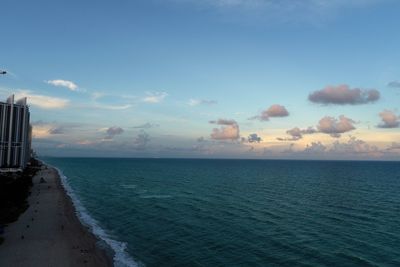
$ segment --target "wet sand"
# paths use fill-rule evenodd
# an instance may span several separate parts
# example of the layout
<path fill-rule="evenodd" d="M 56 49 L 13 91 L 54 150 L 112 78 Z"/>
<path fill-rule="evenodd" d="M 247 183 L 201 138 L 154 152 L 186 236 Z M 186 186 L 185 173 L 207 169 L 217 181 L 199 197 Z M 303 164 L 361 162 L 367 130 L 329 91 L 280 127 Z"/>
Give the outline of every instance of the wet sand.
<path fill-rule="evenodd" d="M 62 186 L 59 176 L 56 170 L 52 168 L 40 170 L 33 179 L 33 185 L 29 199 L 29 208 L 20 216 L 18 220 L 5 228 L 4 235 L 4 243 L 0 245 L 0 266 L 108 266 L 112 266 L 111 258 L 107 256 L 105 250 L 101 249 L 97 246 L 98 239 L 84 226 L 80 222 L 76 215 L 75 210 L 69 197 Z M 41 177 L 47 182 L 41 184 Z"/>

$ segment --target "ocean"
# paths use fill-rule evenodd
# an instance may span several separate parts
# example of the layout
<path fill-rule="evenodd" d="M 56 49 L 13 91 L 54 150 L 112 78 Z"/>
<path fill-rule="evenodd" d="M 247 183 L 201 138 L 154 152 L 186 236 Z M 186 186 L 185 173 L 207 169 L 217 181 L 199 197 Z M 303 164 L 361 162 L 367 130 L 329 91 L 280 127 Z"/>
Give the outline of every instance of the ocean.
<path fill-rule="evenodd" d="M 63 182 L 73 199 L 81 218 L 116 254 L 114 259 L 116 266 L 213 266 L 400 266 L 400 162 L 300 161 L 256 160 L 156 159 L 47 158 L 43 158 L 45 162 L 58 168 L 63 176 Z"/>

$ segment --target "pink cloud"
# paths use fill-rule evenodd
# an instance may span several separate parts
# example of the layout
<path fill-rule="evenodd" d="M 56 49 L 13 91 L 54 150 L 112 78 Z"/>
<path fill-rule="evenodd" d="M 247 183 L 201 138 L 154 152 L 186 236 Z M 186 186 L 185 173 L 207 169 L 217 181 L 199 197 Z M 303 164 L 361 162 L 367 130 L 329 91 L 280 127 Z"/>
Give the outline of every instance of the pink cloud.
<path fill-rule="evenodd" d="M 220 119 L 216 121 L 210 121 L 211 124 L 214 124 L 223 125 L 219 128 L 214 128 L 212 131 L 211 135 L 210 135 L 212 139 L 219 140 L 235 140 L 239 139 L 240 135 L 239 125 L 238 125 L 236 121 L 232 120 L 222 119 Z"/>
<path fill-rule="evenodd" d="M 323 133 L 329 134 L 333 137 L 340 137 L 340 134 L 351 131 L 355 129 L 354 123 L 356 122 L 349 118 L 348 118 L 343 115 L 341 115 L 338 119 L 331 117 L 327 116 L 322 118 L 317 126 L 318 130 Z"/>
<path fill-rule="evenodd" d="M 336 86 L 328 86 L 321 90 L 311 93 L 308 98 L 312 102 L 322 104 L 336 104 L 343 105 L 348 104 L 353 105 L 360 104 L 364 104 L 377 101 L 380 97 L 379 91 L 372 89 L 368 90 L 364 90 L 357 88 L 352 89 L 347 85 L 340 85 Z"/>
<path fill-rule="evenodd" d="M 274 104 L 267 109 L 261 112 L 261 114 L 253 117 L 249 119 L 258 119 L 261 121 L 267 121 L 272 117 L 285 117 L 289 116 L 289 112 L 287 110 L 284 106 L 278 104 Z"/>
<path fill-rule="evenodd" d="M 380 112 L 379 115 L 381 117 L 382 123 L 377 126 L 380 128 L 396 128 L 400 126 L 400 116 L 397 116 L 393 111 L 387 110 L 383 110 L 385 111 Z"/>

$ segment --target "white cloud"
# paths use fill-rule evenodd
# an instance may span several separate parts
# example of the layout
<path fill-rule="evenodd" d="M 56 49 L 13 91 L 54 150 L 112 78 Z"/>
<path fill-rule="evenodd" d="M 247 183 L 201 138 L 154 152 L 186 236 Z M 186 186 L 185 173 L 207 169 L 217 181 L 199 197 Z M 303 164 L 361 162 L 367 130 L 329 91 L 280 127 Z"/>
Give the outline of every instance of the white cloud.
<path fill-rule="evenodd" d="M 63 134 L 64 130 L 63 126 L 55 124 L 56 123 L 45 123 L 41 121 L 37 122 L 33 122 L 32 125 L 32 137 L 36 139 L 42 139 L 50 137 L 53 135 Z"/>
<path fill-rule="evenodd" d="M 94 100 L 96 100 L 105 96 L 107 94 L 100 92 L 95 92 L 91 93 L 91 98 Z"/>
<path fill-rule="evenodd" d="M 192 106 L 205 105 L 212 105 L 217 104 L 217 101 L 213 100 L 196 99 L 191 99 L 188 101 L 188 105 Z"/>
<path fill-rule="evenodd" d="M 146 94 L 147 96 L 142 99 L 143 102 L 150 103 L 159 103 L 163 101 L 168 95 L 166 92 L 147 92 Z"/>
<path fill-rule="evenodd" d="M 47 96 L 43 95 L 35 94 L 28 90 L 21 90 L 15 94 L 16 99 L 20 98 L 27 97 L 28 104 L 44 109 L 60 109 L 64 108 L 69 105 L 69 100 L 67 99 L 60 98 Z"/>
<path fill-rule="evenodd" d="M 74 82 L 66 80 L 58 79 L 54 80 L 50 80 L 46 81 L 46 83 L 59 87 L 64 87 L 72 91 L 77 91 L 78 89 L 78 87 Z"/>
<path fill-rule="evenodd" d="M 191 4 L 203 8 L 210 8 L 225 11 L 236 12 L 238 16 L 248 13 L 251 13 L 253 19 L 256 17 L 261 17 L 265 19 L 272 19 L 283 22 L 292 21 L 317 21 L 326 19 L 336 14 L 338 11 L 346 9 L 355 9 L 369 7 L 383 2 L 387 2 L 390 0 L 304 0 L 170 0 L 171 2 Z"/>
<path fill-rule="evenodd" d="M 131 104 L 117 105 L 110 105 L 100 104 L 96 104 L 92 106 L 87 106 L 89 107 L 97 109 L 114 110 L 123 110 L 131 108 L 132 106 Z"/>
<path fill-rule="evenodd" d="M 52 125 L 48 125 L 42 124 L 44 125 L 34 125 L 32 128 L 32 137 L 38 139 L 46 138 L 50 136 L 51 134 L 50 132 L 53 126 Z"/>

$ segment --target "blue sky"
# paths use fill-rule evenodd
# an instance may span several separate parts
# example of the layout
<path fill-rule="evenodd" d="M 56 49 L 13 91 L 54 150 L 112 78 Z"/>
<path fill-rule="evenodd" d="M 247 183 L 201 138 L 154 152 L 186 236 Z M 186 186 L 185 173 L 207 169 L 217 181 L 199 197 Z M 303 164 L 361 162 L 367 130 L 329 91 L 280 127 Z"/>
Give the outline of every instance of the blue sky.
<path fill-rule="evenodd" d="M 371 159 L 398 159 L 400 142 L 399 119 L 400 90 L 399 49 L 400 37 L 398 33 L 400 2 L 387 0 L 328 1 L 324 0 L 274 1 L 270 0 L 148 0 L 144 1 L 2 1 L 0 11 L 1 35 L 0 68 L 9 71 L 8 75 L 0 77 L 0 96 L 4 98 L 11 93 L 28 97 L 34 126 L 34 147 L 39 155 L 76 156 L 188 157 Z M 367 98 L 372 89 L 379 92 L 379 97 L 370 102 Z M 318 101 L 309 100 L 309 94 L 320 91 Z M 284 108 L 288 114 L 283 114 L 278 106 Z M 305 131 L 309 126 L 315 131 Z"/>

